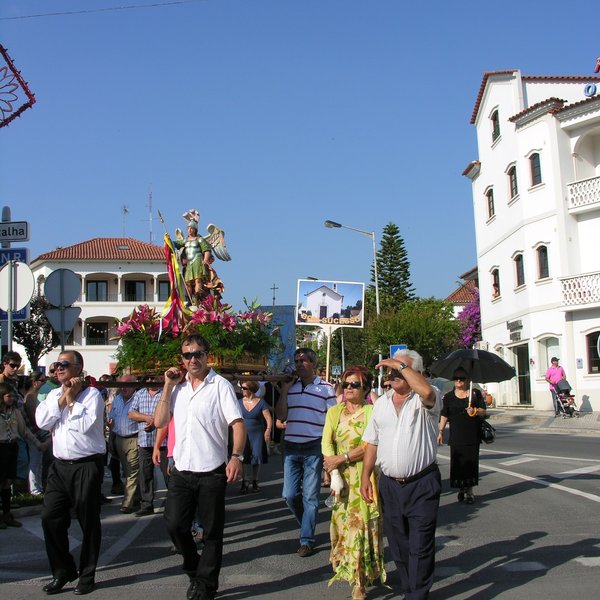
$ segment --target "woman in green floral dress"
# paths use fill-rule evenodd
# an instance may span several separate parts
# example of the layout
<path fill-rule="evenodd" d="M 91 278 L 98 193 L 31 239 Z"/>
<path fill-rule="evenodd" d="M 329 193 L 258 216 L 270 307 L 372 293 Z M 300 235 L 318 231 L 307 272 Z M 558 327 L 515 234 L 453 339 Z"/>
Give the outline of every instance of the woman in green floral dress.
<path fill-rule="evenodd" d="M 373 408 L 368 399 L 372 384 L 372 376 L 366 368 L 359 366 L 347 368 L 342 377 L 343 398 L 342 402 L 328 410 L 322 440 L 322 449 L 325 469 L 332 474 L 332 494 L 336 493 L 336 502 L 333 507 L 330 527 L 331 547 L 330 561 L 335 573 L 329 584 L 336 580 L 346 580 L 353 586 L 352 599 L 359 600 L 365 599 L 365 587 L 373 584 L 378 579 L 384 583 L 386 575 L 384 570 L 382 517 L 378 498 L 371 504 L 365 503 L 360 494 L 360 487 L 364 450 L 361 439 Z M 337 470 L 343 481 L 343 488 L 339 494 L 335 491 L 337 475 Z M 377 488 L 374 481 L 373 489 Z"/>

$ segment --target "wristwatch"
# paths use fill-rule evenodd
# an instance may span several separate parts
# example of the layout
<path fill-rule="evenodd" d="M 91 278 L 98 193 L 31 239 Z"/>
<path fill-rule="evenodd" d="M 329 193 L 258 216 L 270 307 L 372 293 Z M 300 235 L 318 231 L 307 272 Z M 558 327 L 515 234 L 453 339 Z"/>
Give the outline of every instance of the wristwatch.
<path fill-rule="evenodd" d="M 401 371 L 408 367 L 408 365 L 400 361 L 399 366 L 400 364 L 399 369 Z"/>
<path fill-rule="evenodd" d="M 241 454 L 231 454 L 232 459 L 233 458 L 237 458 L 242 464 L 243 462 L 243 455 Z"/>

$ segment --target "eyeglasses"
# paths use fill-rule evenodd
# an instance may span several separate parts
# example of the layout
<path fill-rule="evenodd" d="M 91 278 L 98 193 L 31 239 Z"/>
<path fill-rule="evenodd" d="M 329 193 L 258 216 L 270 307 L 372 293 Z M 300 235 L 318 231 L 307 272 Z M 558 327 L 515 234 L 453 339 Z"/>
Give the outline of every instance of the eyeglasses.
<path fill-rule="evenodd" d="M 454 376 L 453 379 L 455 381 L 466 381 L 467 379 L 467 377 L 461 376 Z"/>
<path fill-rule="evenodd" d="M 392 386 L 389 384 L 385 384 L 381 387 L 385 390 L 391 389 Z"/>
<path fill-rule="evenodd" d="M 208 353 L 202 350 L 197 350 L 199 351 L 189 352 L 182 352 L 182 356 L 185 360 L 189 361 L 193 359 L 191 358 L 196 358 L 198 361 L 208 354 Z"/>
<path fill-rule="evenodd" d="M 247 391 L 251 391 L 248 387 L 244 386 L 241 386 L 241 389 Z"/>
<path fill-rule="evenodd" d="M 13 363 L 8 363 L 8 366 L 13 369 L 17 369 L 22 365 Z"/>
<path fill-rule="evenodd" d="M 53 368 L 51 369 L 49 369 L 49 374 L 53 374 L 55 373 L 55 369 Z"/>
<path fill-rule="evenodd" d="M 362 387 L 362 383 L 358 382 L 350 382 L 346 381 L 341 384 L 341 387 L 344 389 L 350 388 L 355 389 L 359 389 Z"/>
<path fill-rule="evenodd" d="M 66 360 L 61 360 L 63 361 L 56 361 L 54 364 L 55 369 L 57 370 L 60 368 L 64 369 L 68 369 L 69 367 L 77 365 L 75 364 L 77 363 L 73 363 Z"/>

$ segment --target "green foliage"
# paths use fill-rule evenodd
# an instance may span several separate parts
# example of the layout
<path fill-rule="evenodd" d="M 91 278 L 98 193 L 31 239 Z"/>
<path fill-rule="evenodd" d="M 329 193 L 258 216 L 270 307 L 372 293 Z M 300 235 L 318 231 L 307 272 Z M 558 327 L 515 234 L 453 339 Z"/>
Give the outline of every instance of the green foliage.
<path fill-rule="evenodd" d="M 58 338 L 54 332 L 44 312 L 44 310 L 52 308 L 44 296 L 37 295 L 32 298 L 30 305 L 30 316 L 29 320 L 20 322 L 14 322 L 13 327 L 13 340 L 24 347 L 29 361 L 33 370 L 37 368 L 40 358 L 52 350 L 59 342 Z"/>
<path fill-rule="evenodd" d="M 412 300 L 415 296 L 414 289 L 410 282 L 410 265 L 406 248 L 398 226 L 390 222 L 384 227 L 380 247 L 376 254 L 377 259 L 379 290 L 381 311 L 394 310 L 404 302 Z M 371 279 L 373 283 L 369 288 L 369 302 L 374 301 L 375 287 L 374 288 L 375 277 L 374 268 L 371 268 Z"/>
<path fill-rule="evenodd" d="M 375 348 L 382 348 L 382 353 L 386 355 L 390 344 L 405 343 L 410 349 L 415 350 L 422 355 L 425 367 L 456 346 L 460 325 L 453 317 L 452 306 L 443 301 L 432 298 L 414 300 L 403 304 L 395 311 L 385 311 L 379 318 L 375 318 L 370 321 L 367 333 L 370 347 Z"/>

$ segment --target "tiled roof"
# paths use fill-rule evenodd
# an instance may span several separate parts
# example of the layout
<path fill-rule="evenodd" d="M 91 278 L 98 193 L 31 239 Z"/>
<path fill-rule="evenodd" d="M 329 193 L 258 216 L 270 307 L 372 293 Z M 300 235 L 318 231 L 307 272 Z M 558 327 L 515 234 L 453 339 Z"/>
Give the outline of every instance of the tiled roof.
<path fill-rule="evenodd" d="M 480 161 L 476 160 L 470 162 L 468 166 L 466 167 L 462 173 L 463 176 L 466 176 L 474 169 L 481 166 L 481 165 Z"/>
<path fill-rule="evenodd" d="M 163 247 L 130 238 L 95 238 L 70 246 L 56 249 L 39 256 L 32 262 L 43 261 L 105 261 L 109 260 L 146 261 L 162 261 L 166 259 Z"/>
<path fill-rule="evenodd" d="M 539 76 L 524 75 L 520 78 L 526 81 L 542 81 L 547 82 L 551 81 L 586 82 L 591 82 L 600 81 L 600 76 L 595 75 L 589 76 Z M 514 70 L 505 70 L 489 72 L 485 72 L 482 81 L 471 118 L 470 123 L 474 124 L 476 120 L 487 82 L 489 77 L 493 75 L 505 75 L 517 72 L 515 68 Z"/>
<path fill-rule="evenodd" d="M 578 107 L 587 103 L 591 103 L 600 101 L 600 96 L 594 96 L 592 97 L 586 98 L 580 101 L 556 109 L 552 111 L 551 110 L 552 114 L 557 114 L 561 112 L 565 112 L 573 108 Z"/>
<path fill-rule="evenodd" d="M 474 280 L 468 280 L 448 296 L 445 300 L 447 302 L 456 305 L 465 305 L 472 301 L 475 297 L 475 293 L 474 291 L 476 288 Z"/>
<path fill-rule="evenodd" d="M 541 101 L 512 116 L 507 121 L 514 122 L 523 116 L 538 109 L 539 108 L 547 104 L 548 106 L 548 112 L 554 112 L 561 109 L 567 101 L 554 97 L 552 97 Z"/>

